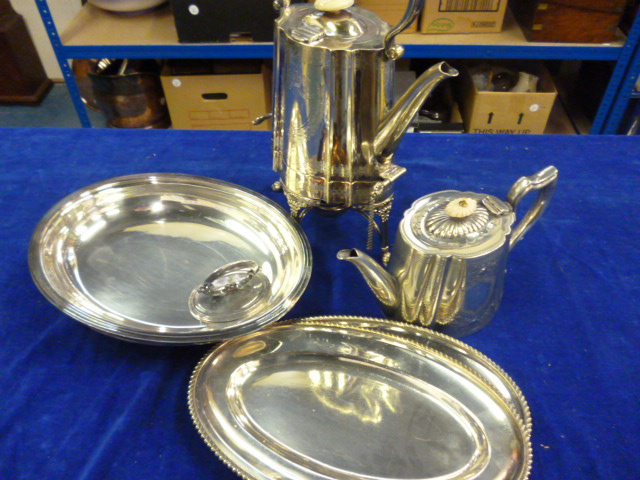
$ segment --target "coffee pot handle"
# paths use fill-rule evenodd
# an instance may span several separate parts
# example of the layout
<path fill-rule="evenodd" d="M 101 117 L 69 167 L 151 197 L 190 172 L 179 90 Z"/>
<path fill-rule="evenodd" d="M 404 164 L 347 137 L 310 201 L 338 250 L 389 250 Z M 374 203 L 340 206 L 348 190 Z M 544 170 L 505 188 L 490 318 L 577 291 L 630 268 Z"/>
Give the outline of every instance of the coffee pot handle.
<path fill-rule="evenodd" d="M 284 10 L 288 9 L 291 3 L 291 0 L 273 0 L 273 6 L 276 11 Z"/>
<path fill-rule="evenodd" d="M 402 20 L 388 32 L 385 38 L 385 52 L 390 59 L 395 60 L 401 57 L 404 53 L 404 48 L 400 45 L 394 45 L 393 41 L 396 36 L 404 30 L 415 20 L 422 10 L 424 6 L 425 0 L 410 0 L 409 5 Z"/>
<path fill-rule="evenodd" d="M 533 191 L 538 191 L 538 197 L 524 217 L 517 225 L 514 229 L 511 237 L 509 246 L 510 250 L 521 240 L 526 232 L 534 225 L 544 212 L 548 206 L 555 192 L 559 174 L 557 168 L 553 166 L 549 166 L 533 175 L 520 178 L 512 187 L 509 192 L 507 197 L 507 201 L 516 213 L 521 200 L 529 193 Z"/>

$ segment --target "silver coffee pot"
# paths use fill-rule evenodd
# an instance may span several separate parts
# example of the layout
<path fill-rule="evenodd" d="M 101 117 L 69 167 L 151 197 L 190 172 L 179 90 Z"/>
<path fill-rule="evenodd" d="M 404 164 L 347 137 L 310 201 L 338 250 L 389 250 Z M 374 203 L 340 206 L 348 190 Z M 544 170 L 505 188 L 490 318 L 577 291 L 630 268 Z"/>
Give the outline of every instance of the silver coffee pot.
<path fill-rule="evenodd" d="M 398 320 L 429 327 L 455 337 L 462 337 L 478 331 L 490 322 L 502 299 L 508 254 L 540 217 L 548 206 L 557 185 L 558 173 L 556 167 L 550 166 L 532 176 L 520 178 L 509 191 L 506 202 L 490 195 L 469 192 L 443 191 L 420 198 L 406 211 L 400 225 L 392 252 L 388 272 L 359 249 L 341 250 L 337 258 L 353 263 L 362 273 L 387 315 Z M 533 191 L 538 191 L 538 196 L 522 220 L 515 226 L 517 208 L 524 196 Z"/>
<path fill-rule="evenodd" d="M 370 244 L 374 228 L 380 232 L 383 250 L 388 250 L 388 219 L 393 197 L 393 183 L 406 169 L 393 164 L 393 156 L 413 118 L 432 91 L 443 80 L 457 75 L 457 71 L 443 62 L 436 65 L 420 76 L 400 100 L 393 105 L 394 63 L 404 52 L 403 46 L 396 45 L 394 38 L 415 19 L 425 0 L 412 0 L 402 22 L 393 28 L 372 12 L 353 6 L 353 0 L 318 0 L 313 4 L 290 4 L 290 0 L 279 0 L 280 14 L 275 23 L 274 86 L 273 128 L 274 136 L 274 169 L 281 176 L 275 187 L 283 189 L 294 217 L 301 220 L 312 207 L 337 212 L 355 208 L 370 219 Z M 379 227 L 374 221 L 376 213 L 382 219 Z"/>

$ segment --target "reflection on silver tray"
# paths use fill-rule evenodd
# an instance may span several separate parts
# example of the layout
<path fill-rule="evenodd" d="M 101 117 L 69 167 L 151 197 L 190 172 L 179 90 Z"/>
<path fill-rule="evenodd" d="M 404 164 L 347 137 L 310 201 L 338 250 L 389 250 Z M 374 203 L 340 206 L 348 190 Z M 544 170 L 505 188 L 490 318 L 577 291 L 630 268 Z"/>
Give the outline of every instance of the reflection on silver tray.
<path fill-rule="evenodd" d="M 532 421 L 529 406 L 521 390 L 508 374 L 494 362 L 479 351 L 460 341 L 448 336 L 429 329 L 401 322 L 375 318 L 348 316 L 320 316 L 291 321 L 303 324 L 316 323 L 337 325 L 344 328 L 371 329 L 383 333 L 403 337 L 410 341 L 414 341 L 445 354 L 453 360 L 462 364 L 480 377 L 510 404 L 523 421 L 529 434 L 532 428 Z"/>
<path fill-rule="evenodd" d="M 75 319 L 103 333 L 127 340 L 159 344 L 185 344 L 213 342 L 254 331 L 282 317 L 296 302 L 307 286 L 311 269 L 310 247 L 302 229 L 282 208 L 261 195 L 239 186 L 209 178 L 175 174 L 145 174 L 112 179 L 90 186 L 63 199 L 42 219 L 32 239 L 29 256 L 31 272 L 38 287 L 53 304 Z"/>
<path fill-rule="evenodd" d="M 403 338 L 375 331 L 318 323 L 294 323 L 269 327 L 258 332 L 226 342 L 209 353 L 195 369 L 189 389 L 189 404 L 195 424 L 208 445 L 228 464 L 244 477 L 251 479 L 383 479 L 526 479 L 532 462 L 528 431 L 520 417 L 498 393 L 473 371 L 437 350 Z"/>

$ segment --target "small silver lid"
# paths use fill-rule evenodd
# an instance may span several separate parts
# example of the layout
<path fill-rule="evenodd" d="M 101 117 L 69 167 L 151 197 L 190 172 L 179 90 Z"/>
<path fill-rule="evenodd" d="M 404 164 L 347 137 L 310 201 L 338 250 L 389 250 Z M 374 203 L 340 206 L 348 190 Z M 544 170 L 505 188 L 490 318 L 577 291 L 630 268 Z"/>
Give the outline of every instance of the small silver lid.
<path fill-rule="evenodd" d="M 385 48 L 385 37 L 391 27 L 374 13 L 365 9 L 354 7 L 337 11 L 326 11 L 320 10 L 309 4 L 290 5 L 289 13 L 279 18 L 278 23 L 279 27 L 294 41 L 305 45 L 332 50 L 376 50 Z"/>
<path fill-rule="evenodd" d="M 490 195 L 450 190 L 434 193 L 421 198 L 414 202 L 411 208 L 407 210 L 401 223 L 400 230 L 415 248 L 426 251 L 446 250 L 456 254 L 474 256 L 488 251 L 492 251 L 504 244 L 515 220 L 515 215 L 510 205 Z"/>

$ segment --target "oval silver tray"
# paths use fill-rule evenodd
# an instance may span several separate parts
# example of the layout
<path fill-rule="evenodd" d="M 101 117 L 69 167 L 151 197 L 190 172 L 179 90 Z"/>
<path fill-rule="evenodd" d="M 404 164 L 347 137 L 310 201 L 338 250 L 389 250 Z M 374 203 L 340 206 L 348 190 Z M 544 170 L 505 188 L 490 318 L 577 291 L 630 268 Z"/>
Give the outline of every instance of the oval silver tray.
<path fill-rule="evenodd" d="M 504 480 L 527 479 L 531 465 L 531 449 L 528 431 L 520 417 L 496 390 L 470 369 L 434 348 L 380 331 L 344 327 L 340 325 L 302 322 L 268 327 L 258 332 L 226 342 L 206 355 L 195 369 L 189 388 L 189 405 L 194 422 L 206 442 L 230 467 L 247 479 L 264 480 L 276 478 L 297 479 L 393 479 Z"/>
<path fill-rule="evenodd" d="M 284 323 L 291 323 L 295 322 L 300 324 L 315 323 L 335 325 L 344 328 L 370 329 L 391 335 L 400 336 L 409 341 L 416 342 L 445 354 L 455 361 L 462 364 L 479 376 L 503 398 L 512 407 L 522 420 L 530 435 L 532 427 L 532 420 L 529 406 L 524 395 L 521 390 L 511 377 L 499 366 L 493 361 L 473 347 L 447 335 L 419 326 L 386 319 L 351 316 L 321 316 L 289 321 Z"/>
<path fill-rule="evenodd" d="M 307 286 L 311 270 L 311 251 L 307 238 L 299 225 L 279 205 L 246 188 L 210 178 L 179 174 L 160 173 L 134 175 L 107 180 L 73 193 L 54 206 L 40 222 L 32 238 L 29 255 L 30 268 L 35 282 L 47 299 L 71 317 L 100 332 L 126 340 L 156 344 L 187 344 L 213 342 L 248 333 L 279 319 L 295 304 Z"/>

